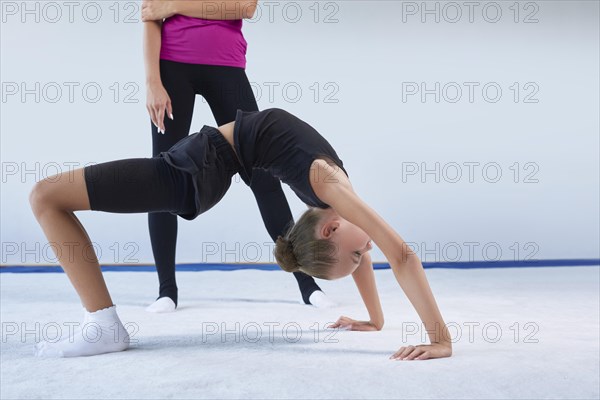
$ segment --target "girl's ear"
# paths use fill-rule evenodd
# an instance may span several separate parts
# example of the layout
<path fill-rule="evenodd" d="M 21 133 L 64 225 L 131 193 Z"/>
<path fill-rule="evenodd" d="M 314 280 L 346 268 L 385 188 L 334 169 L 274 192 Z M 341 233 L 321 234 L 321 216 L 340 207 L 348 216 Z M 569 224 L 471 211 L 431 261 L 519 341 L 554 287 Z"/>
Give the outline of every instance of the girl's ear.
<path fill-rule="evenodd" d="M 320 230 L 322 238 L 327 239 L 331 238 L 333 234 L 339 227 L 339 221 L 330 221 L 325 223 Z"/>

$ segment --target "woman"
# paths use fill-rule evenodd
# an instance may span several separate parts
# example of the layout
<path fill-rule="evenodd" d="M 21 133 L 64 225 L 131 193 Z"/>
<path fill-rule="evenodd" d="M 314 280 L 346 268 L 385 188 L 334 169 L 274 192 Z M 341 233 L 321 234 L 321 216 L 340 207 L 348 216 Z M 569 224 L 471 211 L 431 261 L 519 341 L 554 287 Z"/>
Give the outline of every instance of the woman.
<path fill-rule="evenodd" d="M 263 169 L 288 184 L 301 200 L 311 207 L 285 235 L 277 240 L 275 255 L 282 268 L 288 271 L 301 271 L 325 279 L 335 279 L 352 274 L 369 314 L 370 321 L 356 321 L 342 316 L 333 327 L 348 327 L 354 330 L 380 330 L 384 322 L 369 254 L 372 239 L 386 256 L 400 285 L 420 316 L 430 337 L 431 345 L 401 347 L 391 358 L 402 359 L 424 359 L 450 356 L 452 347 L 448 331 L 430 289 L 420 261 L 396 232 L 354 193 L 342 162 L 331 145 L 308 124 L 281 109 L 271 109 L 260 112 L 237 112 L 235 121 L 218 128 L 204 126 L 201 131 L 180 141 L 168 151 L 150 159 L 127 159 L 89 166 L 72 172 L 70 176 L 53 176 L 37 183 L 31 192 L 30 201 L 34 212 L 61 264 L 79 295 L 86 310 L 84 320 L 98 327 L 100 339 L 88 344 L 81 332 L 58 343 L 41 342 L 35 347 L 39 356 L 74 356 L 99 354 L 124 350 L 128 347 L 129 338 L 118 316 L 103 279 L 98 262 L 82 250 L 91 248 L 91 241 L 72 211 L 93 210 L 113 212 L 169 212 L 190 220 L 217 204 L 227 191 L 235 174 L 239 173 L 246 184 L 251 185 L 256 169 Z M 69 253 L 60 250 L 60 243 L 67 243 L 76 250 Z"/>
<path fill-rule="evenodd" d="M 253 17 L 257 4 L 257 0 L 189 1 L 156 1 L 145 0 L 142 5 L 142 19 L 144 23 L 144 47 L 147 88 L 147 108 L 151 118 L 153 157 L 166 150 L 189 134 L 196 94 L 202 95 L 208 103 L 218 126 L 234 120 L 237 109 L 256 111 L 258 107 L 251 87 L 245 72 L 246 60 L 246 42 L 242 33 L 242 19 Z M 152 312 L 174 312 L 178 302 L 178 291 L 175 276 L 175 257 L 178 224 L 176 216 L 168 213 L 157 212 L 148 214 L 148 223 L 151 243 L 159 280 L 159 295 L 157 300 L 146 309 Z M 251 187 L 256 199 L 266 228 L 274 242 L 294 220 L 279 181 L 268 174 L 258 171 Z M 323 307 L 331 304 L 312 277 L 299 272 L 293 273 L 297 279 L 304 303 Z"/>

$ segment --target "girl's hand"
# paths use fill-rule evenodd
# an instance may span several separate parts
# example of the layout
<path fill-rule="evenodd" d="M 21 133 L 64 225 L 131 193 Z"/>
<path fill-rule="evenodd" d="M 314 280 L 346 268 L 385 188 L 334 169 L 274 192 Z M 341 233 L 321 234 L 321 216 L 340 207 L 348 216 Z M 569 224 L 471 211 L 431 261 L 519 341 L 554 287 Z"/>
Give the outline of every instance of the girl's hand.
<path fill-rule="evenodd" d="M 356 331 L 375 331 L 379 330 L 372 322 L 368 321 L 357 321 L 345 316 L 341 316 L 335 323 L 329 326 L 329 328 L 339 328 Z"/>
<path fill-rule="evenodd" d="M 450 357 L 452 353 L 452 349 L 450 344 L 445 344 L 435 343 L 431 345 L 423 345 L 402 347 L 390 357 L 390 359 L 397 360 L 422 360 L 436 358 Z"/>
<path fill-rule="evenodd" d="M 152 83 L 147 85 L 147 104 L 146 106 L 152 121 L 157 128 L 159 132 L 164 134 L 165 132 L 164 122 L 165 112 L 166 111 L 169 118 L 173 120 L 172 107 L 170 98 L 162 83 Z"/>
<path fill-rule="evenodd" d="M 172 9 L 172 0 L 143 0 L 142 2 L 141 17 L 143 22 L 165 19 L 174 15 L 174 11 Z"/>

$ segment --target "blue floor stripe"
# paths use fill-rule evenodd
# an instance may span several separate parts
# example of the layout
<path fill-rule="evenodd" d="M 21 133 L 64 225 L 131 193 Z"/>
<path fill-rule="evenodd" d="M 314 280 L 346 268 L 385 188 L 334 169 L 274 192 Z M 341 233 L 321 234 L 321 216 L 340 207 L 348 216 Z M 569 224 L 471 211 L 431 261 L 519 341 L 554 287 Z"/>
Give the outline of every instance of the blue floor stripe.
<path fill-rule="evenodd" d="M 447 268 L 460 269 L 493 268 L 538 267 L 590 266 L 600 266 L 600 259 L 548 259 L 544 260 L 516 260 L 455 262 L 423 262 L 424 268 Z M 225 263 L 200 263 L 198 264 L 177 264 L 177 271 L 229 271 L 249 269 L 268 271 L 278 271 L 281 269 L 275 264 L 247 264 L 233 263 L 229 264 Z M 0 273 L 63 273 L 61 266 L 46 265 L 30 266 L 18 266 L 6 265 L 0 267 Z M 131 272 L 152 272 L 156 271 L 155 266 L 150 264 L 140 265 L 101 265 L 102 271 Z M 374 263 L 374 269 L 389 269 L 390 267 L 388 263 Z"/>

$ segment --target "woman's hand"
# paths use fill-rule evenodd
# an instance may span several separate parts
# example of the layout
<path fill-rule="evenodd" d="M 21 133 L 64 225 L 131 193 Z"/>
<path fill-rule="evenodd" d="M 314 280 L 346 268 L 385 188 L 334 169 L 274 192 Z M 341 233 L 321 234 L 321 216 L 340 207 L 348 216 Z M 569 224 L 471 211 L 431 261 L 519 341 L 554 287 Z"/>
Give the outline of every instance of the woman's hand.
<path fill-rule="evenodd" d="M 397 360 L 423 360 L 437 358 L 450 357 L 452 353 L 452 348 L 450 344 L 445 344 L 435 343 L 430 345 L 423 345 L 402 347 L 390 357 L 390 359 Z"/>
<path fill-rule="evenodd" d="M 141 17 L 143 22 L 151 21 L 156 20 L 161 20 L 170 17 L 175 14 L 173 7 L 172 8 L 174 0 L 143 0 L 142 2 Z"/>
<path fill-rule="evenodd" d="M 329 326 L 329 328 L 339 328 L 356 331 L 375 331 L 380 330 L 372 322 L 368 321 L 358 321 L 345 316 L 341 316 L 335 323 Z"/>
<path fill-rule="evenodd" d="M 165 112 L 166 111 L 169 118 L 173 120 L 172 106 L 170 98 L 162 83 L 156 82 L 147 84 L 147 104 L 146 106 L 152 121 L 158 129 L 159 133 L 165 133 L 165 128 L 164 124 Z"/>

